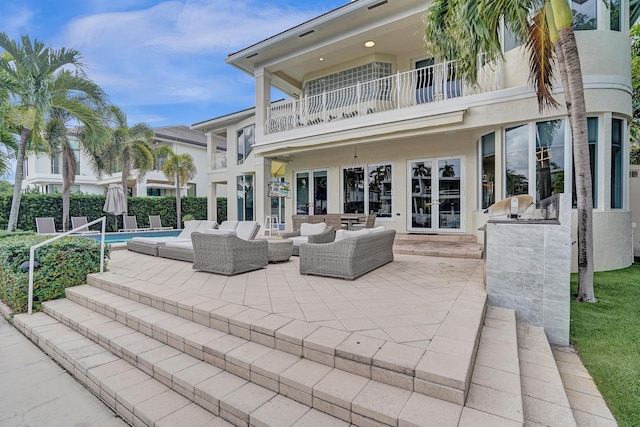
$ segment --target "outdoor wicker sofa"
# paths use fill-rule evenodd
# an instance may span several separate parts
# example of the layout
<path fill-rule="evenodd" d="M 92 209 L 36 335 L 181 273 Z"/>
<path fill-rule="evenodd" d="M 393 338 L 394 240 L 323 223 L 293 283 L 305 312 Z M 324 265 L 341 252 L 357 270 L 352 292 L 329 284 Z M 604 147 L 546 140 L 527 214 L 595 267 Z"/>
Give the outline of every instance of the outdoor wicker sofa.
<path fill-rule="evenodd" d="M 191 233 L 197 231 L 202 232 L 207 229 L 212 229 L 218 225 L 216 221 L 198 220 L 194 220 L 187 223 L 184 228 L 178 236 L 150 237 L 135 237 L 127 241 L 127 249 L 133 251 L 154 256 L 158 256 L 158 248 L 169 242 L 191 242 Z"/>
<path fill-rule="evenodd" d="M 299 246 L 303 243 L 329 243 L 334 241 L 336 230 L 334 226 L 326 226 L 326 224 L 321 222 L 313 224 L 305 223 L 301 224 L 300 230 L 292 232 L 284 233 L 282 236 L 283 239 L 289 239 L 293 241 L 293 255 L 299 255 Z"/>
<path fill-rule="evenodd" d="M 193 269 L 227 275 L 233 275 L 262 268 L 268 266 L 268 244 L 266 240 L 244 240 L 232 234 L 192 233 L 193 251 Z"/>
<path fill-rule="evenodd" d="M 233 235 L 242 240 L 253 240 L 259 231 L 260 225 L 255 221 L 225 221 L 215 230 L 210 229 L 202 231 L 198 230 L 195 232 L 200 232 L 216 234 Z M 158 247 L 158 256 L 182 261 L 193 262 L 194 258 L 194 252 L 192 240 L 193 232 L 189 241 L 179 241 L 169 242 Z"/>
<path fill-rule="evenodd" d="M 351 280 L 361 276 L 393 260 L 393 242 L 396 234 L 396 230 L 385 230 L 374 232 L 367 232 L 330 243 L 319 244 L 315 243 L 302 243 L 299 248 L 300 268 L 300 273 L 341 278 Z"/>

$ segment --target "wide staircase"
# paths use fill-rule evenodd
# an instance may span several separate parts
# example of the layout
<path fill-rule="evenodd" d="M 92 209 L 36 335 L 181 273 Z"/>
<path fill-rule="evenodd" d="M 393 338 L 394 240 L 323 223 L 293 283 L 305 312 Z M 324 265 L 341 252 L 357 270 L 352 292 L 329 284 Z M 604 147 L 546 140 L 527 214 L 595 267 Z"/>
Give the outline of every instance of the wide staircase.
<path fill-rule="evenodd" d="M 527 425 L 576 426 L 550 347 L 541 328 L 516 324 L 514 310 L 486 307 L 478 327 L 459 327 L 454 333 L 472 335 L 473 346 L 460 346 L 460 341 L 441 336 L 437 343 L 441 359 L 429 365 L 422 349 L 372 339 L 287 318 L 240 305 L 210 299 L 204 302 L 196 295 L 113 274 L 90 275 L 87 285 L 67 289 L 67 298 L 43 303 L 43 313 L 15 316 L 14 325 L 131 425 L 162 426 L 403 426 L 516 426 Z M 462 369 L 454 363 L 466 354 L 472 366 Z M 472 326 L 474 314 L 460 310 L 458 316 L 468 315 Z"/>

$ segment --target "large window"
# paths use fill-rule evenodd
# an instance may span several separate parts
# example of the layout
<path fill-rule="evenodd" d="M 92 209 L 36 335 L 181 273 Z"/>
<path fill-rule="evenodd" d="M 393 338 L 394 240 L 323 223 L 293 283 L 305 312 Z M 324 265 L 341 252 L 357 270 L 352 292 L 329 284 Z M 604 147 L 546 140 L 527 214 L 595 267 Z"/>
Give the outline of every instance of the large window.
<path fill-rule="evenodd" d="M 243 164 L 246 159 L 250 153 L 252 149 L 254 143 L 255 131 L 255 125 L 251 125 L 237 131 L 237 144 L 238 158 L 237 163 L 238 165 Z"/>
<path fill-rule="evenodd" d="M 56 154 L 51 157 L 51 174 L 61 175 L 63 173 L 62 166 L 63 162 L 62 157 L 62 152 L 58 151 Z M 79 142 L 75 140 L 69 140 L 69 145 L 73 152 L 76 162 L 75 175 L 80 175 L 80 157 Z"/>
<path fill-rule="evenodd" d="M 392 165 L 390 164 L 367 165 L 368 177 L 368 206 L 369 208 L 367 213 L 374 214 L 378 217 L 385 217 L 390 218 L 392 215 Z"/>
<path fill-rule="evenodd" d="M 520 126 L 509 128 L 505 132 L 505 153 L 506 189 L 505 196 L 509 197 L 522 194 L 528 194 L 529 190 L 529 129 L 528 125 L 520 125 Z"/>
<path fill-rule="evenodd" d="M 522 125 L 505 130 L 505 197 L 523 194 L 534 194 L 531 188 L 535 188 L 535 199 L 538 201 L 558 193 L 564 192 L 565 184 L 565 157 L 566 121 L 559 119 Z"/>
<path fill-rule="evenodd" d="M 485 209 L 492 205 L 495 201 L 495 132 L 482 136 L 480 141 L 481 159 L 481 178 L 479 182 L 481 186 L 480 191 L 481 196 L 480 201 L 480 208 Z"/>
<path fill-rule="evenodd" d="M 564 155 L 565 128 L 563 120 L 544 121 L 536 123 L 536 200 L 542 200 L 547 198 L 554 194 L 564 193 L 565 169 L 565 153 Z"/>
<path fill-rule="evenodd" d="M 571 4 L 573 16 L 573 25 L 575 30 L 593 30 L 597 29 L 597 4 L 598 0 L 572 0 Z"/>
<path fill-rule="evenodd" d="M 226 132 L 212 135 L 212 141 L 215 145 L 211 152 L 213 169 L 215 170 L 227 168 L 227 136 Z"/>
<path fill-rule="evenodd" d="M 612 122 L 611 147 L 611 209 L 618 209 L 623 208 L 623 129 L 624 121 L 620 119 L 613 119 Z"/>
<path fill-rule="evenodd" d="M 253 175 L 246 174 L 248 175 L 241 175 L 237 177 L 237 192 L 238 214 L 238 220 L 243 221 L 251 221 L 255 220 L 254 203 L 254 179 Z"/>
<path fill-rule="evenodd" d="M 597 182 L 598 182 L 597 163 L 597 150 L 599 126 L 598 117 L 587 117 L 588 129 L 588 136 L 590 160 L 590 167 L 592 183 L 592 191 L 593 207 L 597 208 L 598 195 L 597 192 L 598 187 Z M 575 183 L 575 164 L 573 164 L 573 186 L 572 207 L 577 209 L 577 195 Z"/>
<path fill-rule="evenodd" d="M 621 21 L 622 16 L 621 13 L 621 0 L 610 0 L 610 6 L 609 4 L 610 14 L 610 29 L 614 31 L 621 31 L 622 24 Z"/>
<path fill-rule="evenodd" d="M 365 190 L 364 167 L 354 167 L 352 168 L 347 168 L 343 170 L 343 213 L 365 213 Z"/>

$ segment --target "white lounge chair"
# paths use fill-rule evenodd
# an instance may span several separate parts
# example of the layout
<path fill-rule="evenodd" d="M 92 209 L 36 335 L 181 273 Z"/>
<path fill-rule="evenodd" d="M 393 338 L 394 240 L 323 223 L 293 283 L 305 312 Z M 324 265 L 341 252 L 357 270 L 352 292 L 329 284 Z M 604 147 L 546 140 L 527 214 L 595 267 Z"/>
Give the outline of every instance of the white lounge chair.
<path fill-rule="evenodd" d="M 199 220 L 194 220 L 188 222 L 188 223 L 178 236 L 152 237 L 135 237 L 127 241 L 127 249 L 133 251 L 150 255 L 157 256 L 159 247 L 164 245 L 169 242 L 186 242 L 191 243 L 191 234 L 196 231 L 201 232 L 217 227 L 217 222 L 213 221 Z"/>

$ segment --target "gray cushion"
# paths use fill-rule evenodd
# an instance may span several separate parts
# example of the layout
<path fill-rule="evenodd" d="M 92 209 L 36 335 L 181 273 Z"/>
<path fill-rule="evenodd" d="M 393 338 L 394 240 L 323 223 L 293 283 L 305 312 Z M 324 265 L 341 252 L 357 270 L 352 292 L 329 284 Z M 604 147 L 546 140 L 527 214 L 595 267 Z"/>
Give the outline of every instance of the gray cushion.
<path fill-rule="evenodd" d="M 235 229 L 237 237 L 247 241 L 255 238 L 259 229 L 259 224 L 255 221 L 240 221 Z"/>

